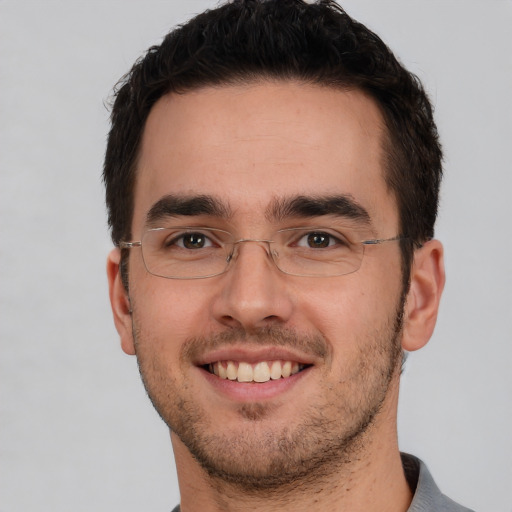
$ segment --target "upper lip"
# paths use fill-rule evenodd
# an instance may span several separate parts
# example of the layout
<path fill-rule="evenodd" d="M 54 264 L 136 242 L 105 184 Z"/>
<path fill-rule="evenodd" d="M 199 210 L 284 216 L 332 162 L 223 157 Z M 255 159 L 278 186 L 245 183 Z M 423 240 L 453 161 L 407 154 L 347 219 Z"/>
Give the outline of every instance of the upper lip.
<path fill-rule="evenodd" d="M 271 346 L 265 347 L 258 346 L 252 348 L 244 343 L 244 346 L 231 346 L 210 351 L 200 356 L 194 363 L 198 366 L 202 366 L 221 361 L 228 361 L 245 362 L 253 364 L 263 361 L 281 360 L 295 362 L 306 365 L 311 365 L 316 362 L 317 357 L 281 347 L 275 347 Z"/>

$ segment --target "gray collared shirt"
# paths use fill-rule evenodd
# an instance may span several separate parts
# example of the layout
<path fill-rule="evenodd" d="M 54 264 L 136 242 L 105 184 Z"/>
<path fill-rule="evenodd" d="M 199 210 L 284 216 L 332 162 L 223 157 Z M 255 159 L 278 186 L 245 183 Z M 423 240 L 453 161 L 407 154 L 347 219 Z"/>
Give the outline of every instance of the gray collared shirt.
<path fill-rule="evenodd" d="M 412 490 L 415 489 L 413 499 L 407 512 L 474 512 L 456 503 L 446 496 L 439 490 L 425 464 L 419 459 L 411 455 L 402 453 L 402 462 L 407 480 Z M 179 504 L 172 512 L 180 512 Z"/>
<path fill-rule="evenodd" d="M 408 454 L 401 453 L 402 463 L 407 480 L 411 489 L 415 489 L 413 499 L 407 512 L 473 512 L 473 511 L 456 503 L 441 492 L 434 481 L 427 467 L 420 459 Z"/>

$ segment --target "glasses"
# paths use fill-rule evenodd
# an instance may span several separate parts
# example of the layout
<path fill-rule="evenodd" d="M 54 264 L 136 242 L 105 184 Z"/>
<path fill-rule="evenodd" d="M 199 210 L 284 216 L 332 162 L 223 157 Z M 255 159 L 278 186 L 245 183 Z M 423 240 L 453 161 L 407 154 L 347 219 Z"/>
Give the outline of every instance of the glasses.
<path fill-rule="evenodd" d="M 141 241 L 120 242 L 119 247 L 126 250 L 140 246 L 145 267 L 150 274 L 168 279 L 197 279 L 213 277 L 227 272 L 232 262 L 236 260 L 241 243 L 253 242 L 266 245 L 267 254 L 280 271 L 293 276 L 317 277 L 341 276 L 355 272 L 360 268 L 366 246 L 375 245 L 402 239 L 400 235 L 386 239 L 375 239 L 353 242 L 353 232 L 321 227 L 301 227 L 278 230 L 270 239 L 236 239 L 231 233 L 220 229 L 176 226 L 172 227 L 149 229 L 143 235 Z"/>

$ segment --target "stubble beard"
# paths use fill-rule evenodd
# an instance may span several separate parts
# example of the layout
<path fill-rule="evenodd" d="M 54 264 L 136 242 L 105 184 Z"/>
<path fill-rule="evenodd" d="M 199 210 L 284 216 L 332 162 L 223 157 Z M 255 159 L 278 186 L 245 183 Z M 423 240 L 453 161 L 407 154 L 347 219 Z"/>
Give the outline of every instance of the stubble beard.
<path fill-rule="evenodd" d="M 287 426 L 275 428 L 272 424 L 272 415 L 280 413 L 271 406 L 261 403 L 241 405 L 238 412 L 244 423 L 238 430 L 227 432 L 212 426 L 212 419 L 195 399 L 186 380 L 178 385 L 176 380 L 160 362 L 157 354 L 147 355 L 143 347 L 148 345 L 135 321 L 133 330 L 140 373 L 148 395 L 158 413 L 212 479 L 247 493 L 276 492 L 296 488 L 299 484 L 302 489 L 314 488 L 319 481 L 326 480 L 334 473 L 345 470 L 364 453 L 371 430 L 402 364 L 401 335 L 404 304 L 405 300 L 401 297 L 394 316 L 368 336 L 369 340 L 355 340 L 360 349 L 353 368 L 346 368 L 347 373 L 339 381 L 322 389 L 316 400 L 301 411 L 300 420 Z M 295 346 L 300 345 L 303 350 L 318 355 L 323 351 L 327 360 L 330 352 L 329 344 L 321 337 L 309 337 L 278 327 L 271 327 L 249 333 L 242 331 L 231 331 L 207 338 L 193 338 L 184 343 L 180 360 L 185 360 L 199 347 L 225 346 L 248 338 L 254 343 Z"/>

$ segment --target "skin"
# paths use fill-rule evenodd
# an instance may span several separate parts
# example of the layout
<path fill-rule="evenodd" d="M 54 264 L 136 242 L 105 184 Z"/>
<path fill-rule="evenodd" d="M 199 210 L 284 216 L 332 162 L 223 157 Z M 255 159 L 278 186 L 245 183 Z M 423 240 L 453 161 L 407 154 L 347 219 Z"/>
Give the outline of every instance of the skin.
<path fill-rule="evenodd" d="M 227 510 L 338 510 L 408 510 L 412 495 L 403 475 L 397 443 L 396 422 L 401 349 L 414 350 L 422 347 L 432 335 L 444 281 L 442 245 L 433 240 L 416 252 L 407 297 L 402 297 L 400 253 L 397 242 L 367 247 L 361 268 L 349 276 L 311 278 L 286 275 L 273 266 L 263 243 L 243 243 L 232 267 L 224 275 L 198 280 L 167 280 L 147 273 L 139 249 L 130 250 L 128 294 L 119 275 L 119 250 L 112 250 L 107 263 L 112 309 L 124 352 L 137 355 L 145 386 L 157 410 L 169 426 L 177 464 L 183 512 Z M 135 240 L 140 240 L 150 208 L 168 194 L 183 196 L 209 194 L 230 208 L 231 215 L 204 215 L 171 219 L 178 225 L 208 226 L 228 230 L 238 238 L 267 239 L 276 229 L 305 225 L 330 225 L 341 220 L 335 216 L 274 219 L 267 214 L 272 201 L 298 196 L 322 197 L 337 194 L 352 198 L 369 213 L 370 224 L 358 227 L 362 239 L 397 236 L 399 223 L 395 198 L 384 182 L 382 144 L 385 130 L 381 114 L 373 101 L 358 91 L 344 91 L 284 82 L 210 88 L 161 98 L 151 111 L 144 132 L 138 170 L 132 231 Z M 228 383 L 223 387 L 200 364 L 230 357 L 242 361 L 289 359 L 309 364 L 307 371 L 269 385 Z"/>

